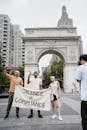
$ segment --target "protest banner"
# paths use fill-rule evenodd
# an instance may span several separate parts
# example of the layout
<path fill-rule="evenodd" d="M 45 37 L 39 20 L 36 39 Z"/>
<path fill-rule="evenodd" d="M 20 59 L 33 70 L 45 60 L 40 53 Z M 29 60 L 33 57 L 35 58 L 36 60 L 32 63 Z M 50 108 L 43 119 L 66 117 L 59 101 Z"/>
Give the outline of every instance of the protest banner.
<path fill-rule="evenodd" d="M 20 86 L 17 85 L 15 88 L 15 92 L 13 102 L 13 106 L 15 107 L 24 108 L 33 109 L 37 110 L 50 111 L 51 106 L 50 99 L 50 89 L 36 90 L 35 91 L 27 89 L 27 88 Z"/>

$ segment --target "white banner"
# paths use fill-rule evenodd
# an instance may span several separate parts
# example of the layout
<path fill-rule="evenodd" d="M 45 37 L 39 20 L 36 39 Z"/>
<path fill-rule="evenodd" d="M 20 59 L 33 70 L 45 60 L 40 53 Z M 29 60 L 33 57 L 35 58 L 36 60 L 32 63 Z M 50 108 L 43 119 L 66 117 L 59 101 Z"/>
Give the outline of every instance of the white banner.
<path fill-rule="evenodd" d="M 15 92 L 13 101 L 13 105 L 14 107 L 25 108 L 33 109 L 37 110 L 50 111 L 51 106 L 50 95 L 50 89 L 37 90 L 33 91 L 21 86 L 16 86 L 15 88 Z"/>

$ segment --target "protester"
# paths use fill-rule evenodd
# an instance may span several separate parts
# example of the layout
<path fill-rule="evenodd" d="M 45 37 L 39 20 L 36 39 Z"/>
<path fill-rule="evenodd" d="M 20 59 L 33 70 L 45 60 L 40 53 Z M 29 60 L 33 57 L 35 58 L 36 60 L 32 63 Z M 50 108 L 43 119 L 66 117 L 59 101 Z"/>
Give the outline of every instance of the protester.
<path fill-rule="evenodd" d="M 52 120 L 53 119 L 54 119 L 58 117 L 59 120 L 62 120 L 62 118 L 60 114 L 60 96 L 61 94 L 60 85 L 58 81 L 56 81 L 55 76 L 50 76 L 50 80 L 51 82 L 49 86 L 51 89 L 51 101 L 53 112 Z"/>
<path fill-rule="evenodd" d="M 42 82 L 38 76 L 38 72 L 36 70 L 33 75 L 31 74 L 29 74 L 27 83 L 29 84 L 29 89 L 32 90 L 38 90 L 42 89 Z M 30 112 L 31 113 L 28 117 L 28 118 L 32 118 L 33 116 L 33 109 L 31 109 Z M 38 110 L 38 116 L 39 118 L 43 118 L 44 117 L 40 114 L 40 110 Z"/>
<path fill-rule="evenodd" d="M 81 55 L 79 59 L 80 63 L 80 65 L 77 70 L 77 74 L 76 77 L 77 83 L 78 81 L 81 87 L 81 111 L 82 125 L 83 130 L 87 130 L 87 54 L 83 55 Z"/>
<path fill-rule="evenodd" d="M 7 73 L 7 69 L 5 67 L 4 73 L 5 75 L 10 81 L 9 96 L 7 108 L 7 111 L 5 116 L 4 119 L 8 118 L 9 114 L 12 104 L 15 90 L 15 86 L 18 85 L 23 85 L 23 81 L 21 77 L 20 76 L 20 72 L 16 70 L 15 72 L 14 70 L 14 73 L 12 75 Z M 16 107 L 16 117 L 19 118 L 19 109 L 20 108 Z"/>

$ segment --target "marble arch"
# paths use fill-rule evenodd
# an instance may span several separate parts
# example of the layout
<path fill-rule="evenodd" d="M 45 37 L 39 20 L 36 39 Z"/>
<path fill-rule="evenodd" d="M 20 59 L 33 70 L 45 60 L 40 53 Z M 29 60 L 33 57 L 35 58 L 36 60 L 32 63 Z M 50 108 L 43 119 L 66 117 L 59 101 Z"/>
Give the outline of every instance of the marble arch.
<path fill-rule="evenodd" d="M 77 66 L 78 59 L 80 55 L 82 52 L 82 45 L 81 36 L 78 35 L 76 27 L 73 27 L 73 23 L 72 19 L 68 18 L 68 14 L 64 5 L 62 8 L 62 15 L 58 22 L 57 27 L 43 28 L 26 28 L 25 31 L 25 35 L 23 38 L 25 45 L 25 86 L 27 82 L 26 80 L 30 71 L 33 72 L 36 70 L 38 70 L 38 62 L 39 60 L 44 54 L 49 53 L 53 53 L 59 55 L 63 60 L 64 58 L 64 86 L 65 90 L 70 90 L 75 89 L 76 82 L 75 81 L 75 77 Z"/>

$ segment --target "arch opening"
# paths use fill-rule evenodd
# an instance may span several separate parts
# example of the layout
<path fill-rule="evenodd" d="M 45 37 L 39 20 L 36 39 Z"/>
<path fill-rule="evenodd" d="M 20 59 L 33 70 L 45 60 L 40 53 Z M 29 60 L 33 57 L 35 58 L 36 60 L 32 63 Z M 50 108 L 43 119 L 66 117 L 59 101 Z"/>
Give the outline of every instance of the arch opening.
<path fill-rule="evenodd" d="M 65 58 L 64 57 L 59 51 L 53 50 L 49 49 L 51 50 L 47 50 L 43 52 L 42 51 L 38 58 L 38 63 L 39 61 L 44 55 L 49 54 L 54 54 L 60 57 L 64 62 L 65 64 Z"/>
<path fill-rule="evenodd" d="M 42 77 L 44 86 L 47 87 L 48 87 L 48 85 L 50 82 L 49 78 L 52 74 L 53 75 L 55 76 L 57 80 L 59 80 L 61 88 L 63 88 L 63 81 L 64 77 L 63 79 L 64 75 L 64 68 L 65 60 L 62 54 L 57 51 L 53 50 L 47 50 L 43 52 L 39 55 L 38 61 L 39 65 L 40 75 Z"/>

